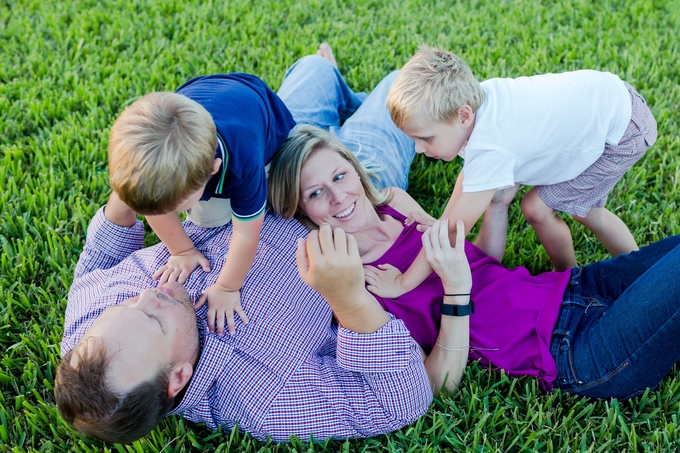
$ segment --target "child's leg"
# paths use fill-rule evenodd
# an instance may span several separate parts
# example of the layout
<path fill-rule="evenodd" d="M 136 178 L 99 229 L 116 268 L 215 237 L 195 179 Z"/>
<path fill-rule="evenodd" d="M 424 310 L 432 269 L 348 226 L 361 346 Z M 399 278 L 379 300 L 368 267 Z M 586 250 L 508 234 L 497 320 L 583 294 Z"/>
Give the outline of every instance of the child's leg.
<path fill-rule="evenodd" d="M 576 261 L 572 238 L 569 228 L 563 220 L 557 215 L 556 211 L 545 204 L 538 195 L 536 188 L 532 188 L 524 197 L 521 203 L 521 207 L 525 217 L 534 229 L 551 260 L 554 266 L 556 271 L 562 271 L 576 266 Z"/>
<path fill-rule="evenodd" d="M 603 154 L 589 167 L 574 179 L 551 185 L 536 187 L 536 194 L 545 205 L 557 211 L 568 213 L 594 233 L 612 255 L 616 256 L 637 249 L 634 239 L 625 224 L 615 215 L 604 208 L 608 193 L 621 178 L 627 169 L 637 162 L 657 138 L 656 122 L 644 100 L 630 85 L 626 84 L 632 99 L 632 114 L 628 127 L 617 145 L 606 144 Z M 547 250 L 547 245 L 539 233 L 540 238 Z"/>
<path fill-rule="evenodd" d="M 571 216 L 577 221 L 593 232 L 613 257 L 629 253 L 638 249 L 636 242 L 628 228 L 622 220 L 617 216 L 603 207 L 593 207 L 585 217 L 580 217 L 575 215 Z"/>

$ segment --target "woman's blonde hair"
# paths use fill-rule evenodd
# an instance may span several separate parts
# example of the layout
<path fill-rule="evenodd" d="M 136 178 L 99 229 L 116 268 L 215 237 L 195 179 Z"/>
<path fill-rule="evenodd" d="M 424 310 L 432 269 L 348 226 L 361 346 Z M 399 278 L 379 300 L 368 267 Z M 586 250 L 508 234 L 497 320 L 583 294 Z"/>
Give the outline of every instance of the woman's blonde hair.
<path fill-rule="evenodd" d="M 426 115 L 435 122 L 451 124 L 457 117 L 459 108 L 467 103 L 475 113 L 485 100 L 485 93 L 469 67 L 463 60 L 451 52 L 429 47 L 423 44 L 415 55 L 404 65 L 391 87 L 386 100 L 390 116 L 399 129 L 405 127 L 411 119 Z"/>
<path fill-rule="evenodd" d="M 155 92 L 144 96 L 126 108 L 113 125 L 109 141 L 109 175 L 112 188 L 126 204 L 138 213 L 146 215 L 163 214 L 174 209 L 184 200 L 208 181 L 212 173 L 217 145 L 216 129 L 211 115 L 203 106 L 185 96 L 170 92 Z"/>
<path fill-rule="evenodd" d="M 386 204 L 391 200 L 391 193 L 380 191 L 372 181 L 379 177 L 375 171 L 364 167 L 344 144 L 329 132 L 313 125 L 298 125 L 290 134 L 271 162 L 268 184 L 268 201 L 270 206 L 280 215 L 286 218 L 294 217 L 309 228 L 313 228 L 317 226 L 310 221 L 299 208 L 300 194 L 300 175 L 305 162 L 319 149 L 328 148 L 335 151 L 343 158 L 350 163 L 357 172 L 367 197 L 374 207 Z"/>

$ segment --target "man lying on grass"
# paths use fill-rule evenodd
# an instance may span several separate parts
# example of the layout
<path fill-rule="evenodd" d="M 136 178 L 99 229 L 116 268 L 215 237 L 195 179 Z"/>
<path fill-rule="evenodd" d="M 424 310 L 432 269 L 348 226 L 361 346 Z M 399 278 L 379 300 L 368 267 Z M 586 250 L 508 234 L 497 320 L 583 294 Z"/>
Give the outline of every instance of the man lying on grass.
<path fill-rule="evenodd" d="M 209 428 L 238 426 L 259 439 L 288 440 L 292 434 L 304 439 L 344 438 L 374 436 L 396 430 L 410 423 L 427 410 L 433 396 L 419 350 L 402 321 L 389 317 L 372 299 L 356 295 L 365 293 L 360 265 L 345 254 L 311 256 L 305 279 L 314 289 L 300 279 L 294 260 L 297 240 L 308 235 L 302 224 L 269 214 L 265 217 L 259 253 L 243 288 L 244 309 L 249 310 L 250 324 L 240 326 L 235 335 L 220 336 L 207 330 L 206 305 L 194 313 L 192 302 L 218 277 L 221 266 L 213 265 L 211 272 L 194 272 L 183 286 L 170 282 L 154 288 L 153 274 L 159 263 L 166 259 L 169 251 L 161 244 L 143 250 L 143 226 L 132 211 L 114 195 L 92 220 L 69 297 L 62 348 L 63 359 L 56 372 L 55 395 L 59 409 L 66 422 L 82 433 L 111 442 L 129 443 L 149 433 L 167 414 L 181 413 L 187 420 L 206 423 Z M 208 230 L 186 223 L 185 230 L 209 260 L 217 264 L 228 250 L 232 232 L 231 225 Z"/>

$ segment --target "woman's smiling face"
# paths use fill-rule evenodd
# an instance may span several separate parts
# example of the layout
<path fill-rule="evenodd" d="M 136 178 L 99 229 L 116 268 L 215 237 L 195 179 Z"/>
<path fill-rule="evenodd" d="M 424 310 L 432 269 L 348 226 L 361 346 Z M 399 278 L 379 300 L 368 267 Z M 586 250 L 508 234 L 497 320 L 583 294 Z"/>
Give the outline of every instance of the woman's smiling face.
<path fill-rule="evenodd" d="M 302 167 L 300 175 L 300 198 L 299 207 L 311 221 L 317 225 L 324 223 L 330 224 L 333 228 L 338 227 L 349 233 L 358 232 L 369 218 L 365 215 L 375 211 L 372 205 L 366 196 L 358 174 L 352 164 L 346 160 L 337 152 L 325 146 L 313 152 Z"/>

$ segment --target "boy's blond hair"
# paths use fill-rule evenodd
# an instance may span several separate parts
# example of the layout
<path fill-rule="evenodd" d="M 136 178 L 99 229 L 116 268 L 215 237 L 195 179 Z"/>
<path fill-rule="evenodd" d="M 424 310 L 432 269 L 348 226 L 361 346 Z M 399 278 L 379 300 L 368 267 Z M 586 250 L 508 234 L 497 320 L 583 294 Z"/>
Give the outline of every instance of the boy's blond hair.
<path fill-rule="evenodd" d="M 171 92 L 158 92 L 148 94 L 127 107 L 113 125 L 109 141 L 109 174 L 112 188 L 127 205 L 142 215 L 156 215 L 170 212 L 207 182 L 212 173 L 217 143 L 216 130 L 212 117 L 203 106 L 185 96 Z"/>
<path fill-rule="evenodd" d="M 459 108 L 466 104 L 471 106 L 475 113 L 485 100 L 485 94 L 480 85 L 467 64 L 453 53 L 428 46 L 423 44 L 415 54 L 400 71 L 387 96 L 387 105 L 391 118 L 400 129 L 413 119 L 427 119 L 442 123 L 452 123 L 457 117 Z M 430 117 L 423 118 L 423 114 Z"/>

